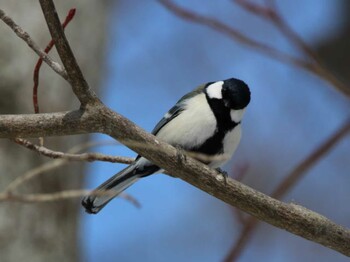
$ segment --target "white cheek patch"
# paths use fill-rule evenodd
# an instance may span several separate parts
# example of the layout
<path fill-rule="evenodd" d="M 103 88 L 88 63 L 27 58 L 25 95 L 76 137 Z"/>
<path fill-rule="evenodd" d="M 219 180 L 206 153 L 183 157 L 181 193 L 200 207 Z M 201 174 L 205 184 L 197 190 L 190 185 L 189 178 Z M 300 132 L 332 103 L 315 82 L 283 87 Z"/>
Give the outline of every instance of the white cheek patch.
<path fill-rule="evenodd" d="M 219 81 L 212 84 L 207 87 L 207 93 L 210 99 L 211 98 L 222 99 L 222 87 L 224 83 L 223 81 Z"/>
<path fill-rule="evenodd" d="M 233 110 L 233 108 L 230 112 L 231 120 L 235 122 L 236 123 L 240 122 L 242 118 L 245 111 L 245 109 L 237 110 Z"/>

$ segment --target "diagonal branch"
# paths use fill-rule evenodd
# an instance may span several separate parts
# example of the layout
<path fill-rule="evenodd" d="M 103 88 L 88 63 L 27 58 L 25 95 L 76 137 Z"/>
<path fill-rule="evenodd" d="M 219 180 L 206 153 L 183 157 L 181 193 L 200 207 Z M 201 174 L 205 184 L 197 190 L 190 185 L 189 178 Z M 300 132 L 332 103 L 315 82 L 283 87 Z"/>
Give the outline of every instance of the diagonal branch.
<path fill-rule="evenodd" d="M 0 116 L 0 137 L 34 137 L 54 135 L 66 135 L 99 132 L 109 135 L 167 171 L 172 175 L 179 178 L 225 202 L 244 211 L 261 220 L 280 228 L 338 251 L 350 257 L 350 230 L 343 227 L 316 213 L 297 205 L 284 203 L 268 196 L 232 179 L 223 180 L 222 175 L 190 157 L 183 158 L 179 157 L 179 152 L 173 147 L 159 140 L 119 114 L 104 106 L 94 106 L 85 111 L 81 110 L 65 113 Z"/>
<path fill-rule="evenodd" d="M 242 44 L 246 45 L 259 51 L 273 58 L 282 62 L 287 62 L 306 69 L 310 70 L 313 66 L 311 63 L 298 59 L 282 52 L 270 46 L 263 43 L 250 38 L 242 33 L 238 30 L 226 24 L 225 24 L 214 18 L 208 17 L 184 8 L 174 3 L 170 0 L 158 0 L 162 5 L 172 12 L 177 16 L 188 21 L 199 24 L 204 25 L 216 31 L 224 34 Z"/>
<path fill-rule="evenodd" d="M 310 67 L 305 67 L 305 69 L 329 82 L 332 86 L 345 95 L 350 97 L 350 88 L 336 77 L 334 75 L 331 71 L 327 69 L 316 52 L 294 31 L 288 24 L 277 9 L 276 5 L 274 1 L 267 1 L 267 7 L 258 5 L 249 1 L 245 0 L 232 0 L 237 4 L 249 12 L 257 16 L 261 17 L 267 21 L 272 23 L 282 34 L 311 60 Z"/>
<path fill-rule="evenodd" d="M 342 139 L 348 135 L 350 131 L 350 119 L 348 119 L 343 125 L 322 144 L 314 151 L 293 169 L 291 173 L 284 179 L 274 191 L 271 196 L 277 199 L 283 198 L 293 186 L 305 176 L 307 171 L 325 156 L 329 151 L 333 149 L 335 145 L 339 143 Z M 226 262 L 236 261 L 253 235 L 254 231 L 260 222 L 253 217 L 251 217 L 245 221 L 244 227 L 241 232 L 236 243 L 232 248 L 225 259 Z"/>
<path fill-rule="evenodd" d="M 287 204 L 272 198 L 232 179 L 227 179 L 227 186 L 222 180 L 221 175 L 202 164 L 188 157 L 179 162 L 178 153 L 173 147 L 158 140 L 153 136 L 146 133 L 134 124 L 113 111 L 110 110 L 102 112 L 101 117 L 110 120 L 112 129 L 106 130 L 107 134 L 122 142 L 132 139 L 139 143 L 158 149 L 153 151 L 147 148 L 138 148 L 137 146 L 125 144 L 157 165 L 165 169 L 172 175 L 181 179 L 227 203 L 240 209 L 268 223 L 298 235 L 336 250 L 346 255 L 350 256 L 350 230 L 335 224 L 321 215 L 295 204 Z M 133 139 L 129 136 L 133 133 Z"/>
<path fill-rule="evenodd" d="M 219 21 L 219 20 L 202 15 L 182 7 L 176 4 L 171 0 L 157 0 L 165 7 L 176 15 L 183 19 L 206 26 L 229 37 L 238 42 L 254 49 L 270 57 L 282 62 L 291 64 L 295 66 L 299 67 L 316 75 L 328 82 L 331 86 L 339 91 L 346 96 L 350 98 L 350 88 L 333 75 L 328 69 L 316 61 L 306 61 L 296 58 L 278 50 L 273 47 L 250 38 L 243 34 L 238 30 Z M 288 30 L 285 23 L 283 26 L 279 26 L 280 30 Z M 287 33 L 289 37 L 295 37 L 292 31 L 288 31 Z M 312 60 L 315 60 L 316 56 L 311 56 Z M 306 46 L 302 46 L 303 51 L 311 51 L 303 49 Z M 253 12 L 258 12 L 255 8 Z M 278 21 L 275 17 L 273 21 Z"/>
<path fill-rule="evenodd" d="M 88 104 L 101 103 L 97 96 L 90 88 L 84 77 L 80 68 L 77 62 L 66 37 L 53 2 L 52 0 L 39 0 L 45 18 L 53 40 L 55 44 L 57 51 L 68 74 L 69 80 L 72 86 L 73 91 L 81 103 L 81 106 L 84 107 Z"/>

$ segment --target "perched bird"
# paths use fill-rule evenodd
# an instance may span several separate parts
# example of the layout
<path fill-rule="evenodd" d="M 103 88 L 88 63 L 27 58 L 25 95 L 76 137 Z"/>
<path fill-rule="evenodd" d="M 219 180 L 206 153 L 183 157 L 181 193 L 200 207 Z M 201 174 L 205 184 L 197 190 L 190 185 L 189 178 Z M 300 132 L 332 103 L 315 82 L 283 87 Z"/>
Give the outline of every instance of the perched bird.
<path fill-rule="evenodd" d="M 208 83 L 200 86 L 191 92 L 182 97 L 164 116 L 156 126 L 152 132 L 157 138 L 184 150 L 207 156 L 206 161 L 201 161 L 213 168 L 217 168 L 231 158 L 239 143 L 241 136 L 241 120 L 245 110 L 250 101 L 250 91 L 247 85 L 243 81 L 233 78 L 226 80 Z M 110 190 L 111 194 L 89 195 L 82 200 L 82 204 L 85 208 L 86 212 L 96 214 L 111 200 L 142 177 L 161 171 L 161 168 L 153 164 L 143 157 L 139 155 L 133 163 L 109 179 L 97 188 L 94 192 Z"/>

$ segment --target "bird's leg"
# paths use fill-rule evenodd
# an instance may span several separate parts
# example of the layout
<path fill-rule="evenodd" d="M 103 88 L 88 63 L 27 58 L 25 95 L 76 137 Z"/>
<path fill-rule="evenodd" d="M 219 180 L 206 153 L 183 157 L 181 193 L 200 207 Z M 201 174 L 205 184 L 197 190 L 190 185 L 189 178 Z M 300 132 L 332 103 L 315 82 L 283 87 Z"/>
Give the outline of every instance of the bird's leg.
<path fill-rule="evenodd" d="M 224 181 L 225 187 L 227 185 L 228 173 L 220 168 L 216 168 L 216 172 L 217 170 L 222 176 Z"/>

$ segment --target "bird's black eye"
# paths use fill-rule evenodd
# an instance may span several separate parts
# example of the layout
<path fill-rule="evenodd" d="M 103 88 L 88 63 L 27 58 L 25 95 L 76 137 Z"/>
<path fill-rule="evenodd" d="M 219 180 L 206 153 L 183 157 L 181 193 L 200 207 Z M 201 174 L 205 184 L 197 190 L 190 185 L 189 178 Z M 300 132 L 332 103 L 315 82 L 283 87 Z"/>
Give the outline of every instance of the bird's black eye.
<path fill-rule="evenodd" d="M 231 79 L 224 80 L 223 88 L 222 89 L 222 93 L 223 99 L 226 105 L 230 107 L 232 109 L 239 110 L 244 108 L 249 104 L 250 100 L 250 91 L 248 86 L 242 81 L 238 79 L 233 78 L 229 78 Z"/>

